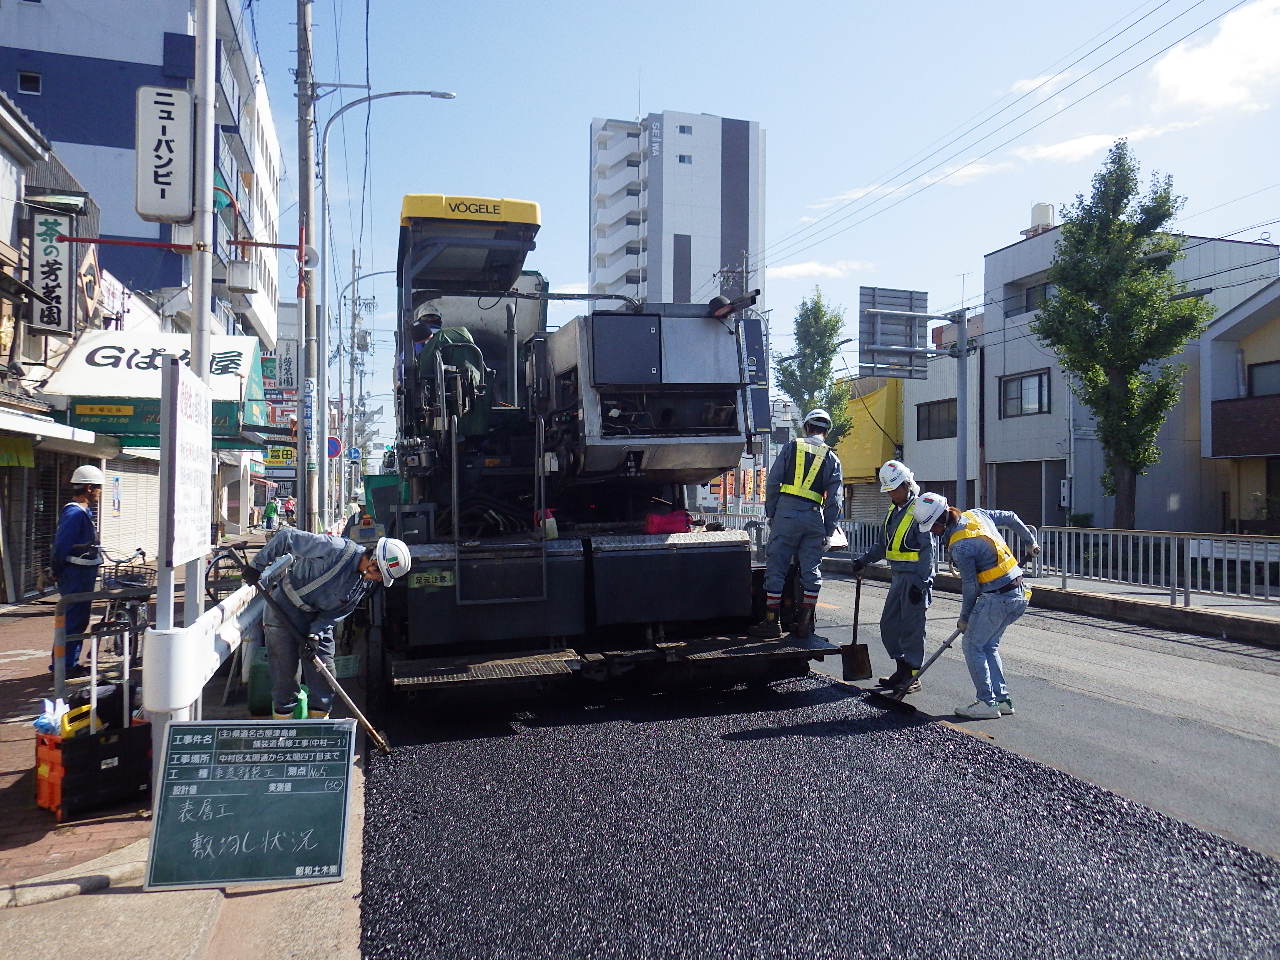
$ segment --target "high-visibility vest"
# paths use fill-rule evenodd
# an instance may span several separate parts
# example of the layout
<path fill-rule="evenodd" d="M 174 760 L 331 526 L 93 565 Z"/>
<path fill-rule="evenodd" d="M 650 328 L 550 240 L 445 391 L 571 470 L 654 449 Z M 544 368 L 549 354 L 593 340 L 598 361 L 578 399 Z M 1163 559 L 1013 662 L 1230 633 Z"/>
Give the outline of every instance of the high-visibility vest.
<path fill-rule="evenodd" d="M 979 584 L 989 583 L 1007 575 L 1018 567 L 1017 559 L 987 516 L 973 511 L 967 511 L 961 514 L 959 528 L 948 538 L 948 547 L 963 539 L 978 538 L 985 540 L 995 551 L 997 559 L 996 565 L 986 570 L 979 571 L 977 578 Z"/>
<path fill-rule="evenodd" d="M 885 559 L 892 561 L 917 561 L 919 557 L 919 550 L 907 550 L 902 547 L 905 536 L 914 520 L 914 505 L 917 499 L 913 497 L 909 500 L 896 528 L 891 531 L 888 526 L 896 507 L 891 507 L 885 519 L 884 524 L 886 542 Z"/>
<path fill-rule="evenodd" d="M 824 443 L 798 439 L 793 441 L 795 450 L 795 464 L 792 482 L 780 484 L 780 492 L 804 498 L 820 504 L 824 501 L 824 492 L 815 488 L 819 474 L 829 448 Z"/>

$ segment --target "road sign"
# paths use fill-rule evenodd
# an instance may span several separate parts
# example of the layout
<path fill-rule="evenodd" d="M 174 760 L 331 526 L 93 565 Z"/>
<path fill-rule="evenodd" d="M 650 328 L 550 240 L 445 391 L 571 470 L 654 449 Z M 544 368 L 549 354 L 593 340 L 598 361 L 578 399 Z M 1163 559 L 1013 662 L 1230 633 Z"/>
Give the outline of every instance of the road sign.
<path fill-rule="evenodd" d="M 913 313 L 927 313 L 927 293 L 922 292 L 860 286 L 859 373 L 863 376 L 881 376 L 914 379 L 927 379 L 927 354 L 914 352 L 928 349 L 928 318 L 904 317 L 875 312 L 886 311 Z"/>
<path fill-rule="evenodd" d="M 327 446 L 327 456 L 330 458 L 335 458 L 340 456 L 342 451 L 342 444 L 339 438 L 333 436 L 329 436 Z"/>
<path fill-rule="evenodd" d="M 137 88 L 135 140 L 136 168 L 135 208 L 141 219 L 160 222 L 189 222 L 193 215 L 193 180 L 194 128 L 191 93 L 183 89 L 154 86 L 141 86 Z"/>
<path fill-rule="evenodd" d="M 146 889 L 172 889 L 286 881 L 293 883 L 340 881 L 343 877 L 350 780 L 354 747 L 355 720 L 179 721 L 168 724 L 154 797 L 153 823 L 146 878 Z"/>
<path fill-rule="evenodd" d="M 356 447 L 353 447 L 348 450 L 347 455 L 350 460 L 358 462 L 362 460 L 362 452 L 360 448 Z"/>

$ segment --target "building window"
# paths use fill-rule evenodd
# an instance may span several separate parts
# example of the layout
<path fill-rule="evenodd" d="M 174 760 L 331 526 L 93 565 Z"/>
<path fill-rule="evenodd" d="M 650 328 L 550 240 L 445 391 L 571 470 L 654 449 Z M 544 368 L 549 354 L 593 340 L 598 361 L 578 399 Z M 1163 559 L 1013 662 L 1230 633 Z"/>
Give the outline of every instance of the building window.
<path fill-rule="evenodd" d="M 678 162 L 681 164 L 693 164 L 693 159 L 691 155 L 680 154 L 682 155 L 678 155 Z"/>
<path fill-rule="evenodd" d="M 18 91 L 25 94 L 39 95 L 42 91 L 42 78 L 40 73 L 20 71 L 18 74 Z"/>
<path fill-rule="evenodd" d="M 1000 415 L 1002 419 L 1046 413 L 1050 412 L 1050 382 L 1048 369 L 1000 378 L 1001 398 Z"/>
<path fill-rule="evenodd" d="M 927 440 L 953 438 L 957 436 L 957 401 L 953 399 L 917 404 L 917 440 Z"/>
<path fill-rule="evenodd" d="M 1248 395 L 1252 397 L 1274 395 L 1280 394 L 1280 361 L 1275 361 L 1249 365 L 1247 370 L 1248 376 Z"/>
<path fill-rule="evenodd" d="M 692 135 L 693 129 L 691 125 L 678 125 L 677 129 L 679 134 L 688 135 Z"/>
<path fill-rule="evenodd" d="M 1026 288 L 1024 292 L 1023 312 L 1029 313 L 1039 310 L 1044 303 L 1053 292 L 1053 286 L 1048 283 L 1041 283 Z"/>
<path fill-rule="evenodd" d="M 642 219 L 638 216 L 627 215 L 625 222 L 628 226 L 638 226 L 642 224 Z"/>

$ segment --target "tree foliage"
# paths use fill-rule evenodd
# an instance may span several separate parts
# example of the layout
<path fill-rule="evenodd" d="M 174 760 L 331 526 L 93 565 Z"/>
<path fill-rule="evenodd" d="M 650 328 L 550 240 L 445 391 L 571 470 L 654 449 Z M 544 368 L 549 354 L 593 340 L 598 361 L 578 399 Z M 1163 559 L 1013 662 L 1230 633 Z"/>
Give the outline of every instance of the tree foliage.
<path fill-rule="evenodd" d="M 1074 392 L 1095 417 L 1097 434 L 1104 451 L 1105 470 L 1101 479 L 1105 491 L 1115 496 L 1115 527 L 1131 529 L 1135 523 L 1136 478 L 1159 460 L 1158 432 L 1179 396 L 1184 365 L 1160 362 L 1180 352 L 1213 315 L 1213 307 L 1199 298 L 1171 299 L 1182 290 L 1169 268 L 1183 254 L 1179 237 L 1161 231 L 1185 202 L 1173 194 L 1172 177 L 1153 176 L 1146 195 L 1139 193 L 1139 167 L 1125 140 L 1116 141 L 1093 180 L 1091 197 L 1080 195 L 1066 212 L 1048 280 L 1054 287 L 1031 330 L 1055 351 L 1063 368 L 1075 377 Z"/>
<path fill-rule="evenodd" d="M 835 363 L 843 322 L 843 311 L 825 302 L 820 289 L 815 287 L 813 295 L 801 301 L 794 323 L 795 356 L 784 360 L 774 359 L 777 385 L 783 394 L 795 404 L 801 417 L 815 406 L 826 409 L 832 417 L 832 427 L 827 437 L 827 444 L 834 446 L 852 424 L 848 409 L 850 390 L 848 383 L 838 383 L 835 376 Z"/>

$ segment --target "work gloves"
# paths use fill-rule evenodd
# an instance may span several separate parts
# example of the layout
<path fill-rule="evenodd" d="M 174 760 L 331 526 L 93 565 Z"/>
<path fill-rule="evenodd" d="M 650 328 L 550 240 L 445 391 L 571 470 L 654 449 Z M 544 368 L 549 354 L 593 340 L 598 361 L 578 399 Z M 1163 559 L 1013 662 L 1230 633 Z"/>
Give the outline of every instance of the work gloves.
<path fill-rule="evenodd" d="M 250 565 L 246 565 L 242 570 L 242 579 L 244 583 L 254 587 L 261 582 L 261 571 Z"/>
<path fill-rule="evenodd" d="M 958 619 L 956 623 L 956 629 L 962 633 L 967 630 L 967 620 L 963 619 Z"/>
<path fill-rule="evenodd" d="M 1039 544 L 1035 544 L 1031 549 L 1031 556 L 1034 557 L 1040 555 L 1041 551 L 1041 548 Z"/>
<path fill-rule="evenodd" d="M 852 560 L 852 565 L 851 569 L 854 576 L 860 575 L 867 565 L 860 559 L 856 558 Z"/>

